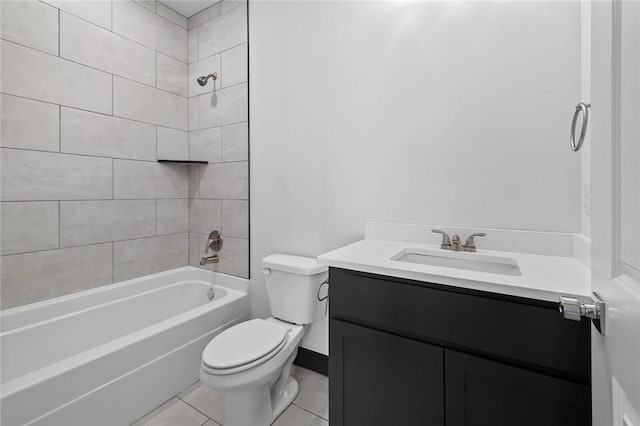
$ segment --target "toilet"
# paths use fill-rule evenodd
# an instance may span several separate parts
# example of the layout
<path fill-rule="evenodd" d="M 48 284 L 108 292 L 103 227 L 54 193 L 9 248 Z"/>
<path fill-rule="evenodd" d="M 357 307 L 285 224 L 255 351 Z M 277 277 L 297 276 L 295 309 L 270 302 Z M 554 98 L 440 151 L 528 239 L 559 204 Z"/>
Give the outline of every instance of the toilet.
<path fill-rule="evenodd" d="M 327 293 L 321 288 L 328 276 L 326 267 L 318 264 L 314 258 L 282 254 L 272 254 L 263 259 L 263 271 L 272 316 L 267 319 L 253 319 L 233 326 L 213 338 L 203 351 L 200 374 L 201 382 L 215 389 L 225 391 L 225 426 L 268 426 L 291 404 L 298 392 L 298 384 L 292 376 L 292 365 L 297 353 L 298 345 L 309 325 L 321 319 L 326 314 L 326 301 L 320 296 Z"/>

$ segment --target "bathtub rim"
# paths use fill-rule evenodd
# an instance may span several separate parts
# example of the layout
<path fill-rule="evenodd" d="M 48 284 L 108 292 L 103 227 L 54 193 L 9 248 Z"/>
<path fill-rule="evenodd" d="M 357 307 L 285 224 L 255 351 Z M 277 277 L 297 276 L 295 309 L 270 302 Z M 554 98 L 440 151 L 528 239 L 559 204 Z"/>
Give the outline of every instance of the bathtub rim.
<path fill-rule="evenodd" d="M 156 288 L 162 287 L 179 282 L 190 281 L 202 281 L 214 286 L 219 286 L 248 294 L 249 279 L 190 266 L 176 268 L 101 286 L 75 292 L 48 299 L 6 309 L 0 311 L 0 335 L 27 326 L 62 316 L 68 313 L 56 313 L 29 321 L 21 320 L 22 316 L 34 315 L 40 309 L 54 309 L 58 306 L 70 305 L 75 301 L 81 299 L 119 290 L 127 287 L 138 286 L 153 280 L 166 279 L 173 275 L 177 275 L 175 282 L 165 284 Z M 78 311 L 119 299 L 130 296 L 135 293 L 130 293 L 120 297 L 86 305 L 84 308 L 75 308 L 71 311 Z M 9 319 L 11 327 L 6 329 L 5 323 Z M 186 278 L 179 275 L 189 274 L 194 276 Z M 11 325 L 12 321 L 19 323 L 18 325 Z"/>
<path fill-rule="evenodd" d="M 134 343 L 149 338 L 166 330 L 171 327 L 179 326 L 211 311 L 222 305 L 230 304 L 240 299 L 248 297 L 247 293 L 218 285 L 215 287 L 222 287 L 228 292 L 225 296 L 163 320 L 87 350 L 74 355 L 57 362 L 18 377 L 4 383 L 0 387 L 0 401 L 17 393 L 37 385 L 43 381 L 52 379 L 63 374 L 67 371 L 94 360 L 105 357 Z"/>

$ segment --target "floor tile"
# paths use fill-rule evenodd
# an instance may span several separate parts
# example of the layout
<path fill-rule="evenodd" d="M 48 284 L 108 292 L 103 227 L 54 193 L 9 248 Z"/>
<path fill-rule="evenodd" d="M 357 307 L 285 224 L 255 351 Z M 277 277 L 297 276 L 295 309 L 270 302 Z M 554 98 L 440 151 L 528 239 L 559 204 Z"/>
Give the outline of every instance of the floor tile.
<path fill-rule="evenodd" d="M 318 373 L 295 366 L 293 374 L 299 384 L 299 392 L 294 402 L 298 406 L 328 420 L 328 378 Z"/>
<path fill-rule="evenodd" d="M 327 426 L 329 425 L 327 421 L 295 405 L 291 405 L 281 414 L 273 424 L 273 426 Z"/>
<path fill-rule="evenodd" d="M 176 425 L 187 426 L 201 426 L 208 420 L 206 416 L 196 410 L 177 398 L 175 397 L 162 405 L 133 424 L 132 426 L 172 426 Z"/>
<path fill-rule="evenodd" d="M 185 402 L 205 414 L 210 418 L 221 424 L 224 422 L 224 393 L 213 389 L 205 385 L 198 381 L 186 390 L 180 393 L 177 397 Z"/>
<path fill-rule="evenodd" d="M 198 381 L 175 397 L 136 422 L 133 426 L 222 426 L 224 421 L 224 393 L 212 389 Z M 328 378 L 305 368 L 294 366 L 293 374 L 300 386 L 299 393 L 293 404 L 289 406 L 275 422 L 273 426 L 328 426 Z"/>

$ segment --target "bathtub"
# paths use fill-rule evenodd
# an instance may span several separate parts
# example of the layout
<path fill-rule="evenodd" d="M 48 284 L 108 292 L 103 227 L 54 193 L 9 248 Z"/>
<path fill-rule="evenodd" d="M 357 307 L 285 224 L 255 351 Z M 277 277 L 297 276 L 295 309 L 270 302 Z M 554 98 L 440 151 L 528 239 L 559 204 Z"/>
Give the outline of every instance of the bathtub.
<path fill-rule="evenodd" d="M 128 425 L 198 380 L 202 350 L 215 335 L 232 325 L 249 318 L 249 301 L 247 295 L 247 280 L 191 267 L 184 267 L 3 311 L 0 315 L 0 423 L 4 426 L 23 425 Z M 208 292 L 211 287 L 215 296 L 210 301 Z"/>

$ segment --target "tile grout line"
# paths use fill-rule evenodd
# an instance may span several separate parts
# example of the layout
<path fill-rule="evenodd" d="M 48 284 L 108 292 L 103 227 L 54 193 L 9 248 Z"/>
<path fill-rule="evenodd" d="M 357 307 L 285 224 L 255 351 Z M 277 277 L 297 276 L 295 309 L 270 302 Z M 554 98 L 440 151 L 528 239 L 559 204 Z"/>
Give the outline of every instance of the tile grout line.
<path fill-rule="evenodd" d="M 58 249 L 62 248 L 61 247 L 61 201 L 58 201 Z"/>
<path fill-rule="evenodd" d="M 57 57 L 61 57 L 61 12 L 59 8 L 58 10 L 58 53 Z"/>
<path fill-rule="evenodd" d="M 91 21 L 83 17 L 69 11 L 61 9 L 57 7 L 48 5 L 55 8 L 61 13 L 62 12 L 74 17 L 75 18 L 83 21 L 99 28 L 110 32 L 115 35 L 120 37 L 139 46 L 141 46 L 150 50 L 156 50 L 155 48 L 144 44 L 125 35 L 113 30 L 113 0 L 111 3 L 111 28 L 106 27 L 99 24 Z M 165 54 L 168 56 L 180 62 L 187 64 L 189 60 L 183 61 L 169 54 Z M 178 26 L 187 32 L 187 29 L 176 24 L 170 21 L 166 18 L 161 15 L 157 15 L 160 17 L 173 24 Z"/>
<path fill-rule="evenodd" d="M 111 242 L 112 250 L 112 282 L 115 282 L 115 267 L 116 269 L 115 260 L 115 242 Z"/>
<path fill-rule="evenodd" d="M 189 130 L 182 129 L 169 126 L 162 124 L 147 122 L 127 117 L 105 113 L 103 112 L 81 108 L 74 106 L 67 105 L 21 95 L 0 91 L 1 95 L 13 97 L 42 103 L 76 110 L 98 115 L 120 119 L 148 125 L 165 127 L 170 129 L 188 132 Z M 223 125 L 229 125 L 242 123 L 247 121 L 225 124 Z M 217 127 L 224 126 L 222 125 Z"/>
<path fill-rule="evenodd" d="M 196 63 L 197 62 L 203 61 L 212 57 L 218 55 L 222 56 L 222 54 L 246 44 L 248 44 L 248 41 L 244 41 L 242 42 L 232 46 L 200 58 L 198 54 L 198 60 L 189 63 L 186 65 L 192 65 Z"/>
<path fill-rule="evenodd" d="M 106 74 L 110 74 L 129 81 L 173 95 L 188 99 L 188 96 L 181 95 L 161 88 L 158 88 L 150 84 L 119 74 L 115 73 L 90 65 L 67 58 L 62 56 L 58 56 L 53 54 L 15 41 L 0 37 L 0 40 L 28 49 L 71 63 L 93 70 Z M 178 61 L 185 65 L 189 65 L 180 61 Z"/>
<path fill-rule="evenodd" d="M 295 403 L 295 401 L 290 404 L 293 405 L 309 413 L 318 418 L 328 421 L 328 419 L 310 410 Z"/>
<path fill-rule="evenodd" d="M 38 149 L 18 147 L 8 146 L 0 146 L 1 149 L 16 151 L 35 152 L 40 153 L 57 154 L 69 156 L 87 157 L 95 159 L 110 159 L 120 161 L 138 162 L 142 163 L 162 165 L 164 167 L 181 166 L 181 164 L 165 164 L 159 163 L 156 159 L 152 160 L 133 158 L 126 158 L 122 157 L 79 153 L 64 151 L 53 151 Z M 222 164 L 245 163 L 249 160 L 232 160 L 231 161 L 209 162 L 210 165 Z M 163 127 L 162 125 L 157 127 Z M 192 165 L 193 167 L 197 165 Z"/>
<path fill-rule="evenodd" d="M 174 236 L 184 234 L 189 234 L 185 230 L 180 232 L 176 232 L 158 235 L 150 235 L 141 237 L 129 238 L 107 241 L 95 242 L 84 244 L 80 244 L 67 246 L 56 248 L 44 249 L 24 252 L 20 252 L 2 255 L 1 257 L 16 256 L 37 253 L 49 252 L 51 251 L 69 249 L 101 245 L 110 244 L 114 244 L 120 242 L 124 242 L 140 240 L 154 238 L 158 238 L 170 236 Z M 238 239 L 247 239 L 243 238 L 236 238 Z M 228 237 L 230 238 L 234 238 L 236 237 Z"/>
<path fill-rule="evenodd" d="M 208 419 L 214 421 L 214 423 L 218 424 L 214 419 L 210 418 L 207 414 L 203 412 L 180 397 L 179 394 L 174 396 L 176 397 L 176 398 L 184 403 L 190 407 L 206 417 Z M 192 384 L 190 387 L 193 386 Z"/>

